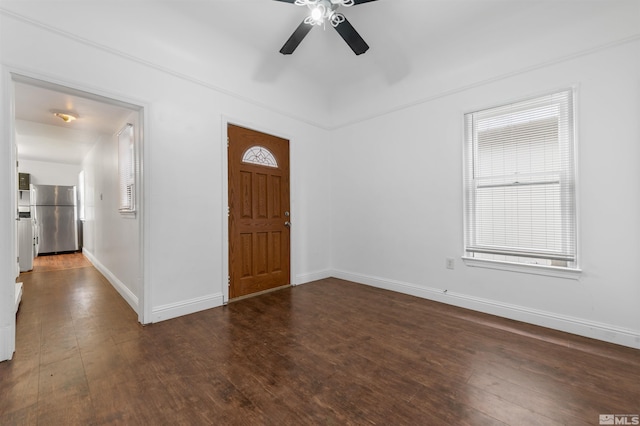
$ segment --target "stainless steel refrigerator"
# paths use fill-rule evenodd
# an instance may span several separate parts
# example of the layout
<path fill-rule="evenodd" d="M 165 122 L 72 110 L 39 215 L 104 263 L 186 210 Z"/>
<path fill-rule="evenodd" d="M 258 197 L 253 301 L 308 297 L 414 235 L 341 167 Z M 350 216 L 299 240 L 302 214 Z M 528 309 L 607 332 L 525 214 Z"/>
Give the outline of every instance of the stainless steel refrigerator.
<path fill-rule="evenodd" d="M 31 211 L 35 218 L 38 229 L 39 254 L 46 254 L 77 251 L 78 247 L 76 198 L 76 186 L 36 185 L 31 185 Z"/>

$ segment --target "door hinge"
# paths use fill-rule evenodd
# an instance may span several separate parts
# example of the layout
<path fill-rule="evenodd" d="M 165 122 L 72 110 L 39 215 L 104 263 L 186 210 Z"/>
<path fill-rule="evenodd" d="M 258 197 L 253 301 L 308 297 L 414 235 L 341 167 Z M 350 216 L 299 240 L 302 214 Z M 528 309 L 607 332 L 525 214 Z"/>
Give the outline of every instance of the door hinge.
<path fill-rule="evenodd" d="M 231 278 L 229 275 L 228 277 L 228 287 L 230 287 L 231 282 Z"/>
<path fill-rule="evenodd" d="M 229 141 L 230 143 L 229 137 L 227 137 L 227 147 L 229 147 Z"/>

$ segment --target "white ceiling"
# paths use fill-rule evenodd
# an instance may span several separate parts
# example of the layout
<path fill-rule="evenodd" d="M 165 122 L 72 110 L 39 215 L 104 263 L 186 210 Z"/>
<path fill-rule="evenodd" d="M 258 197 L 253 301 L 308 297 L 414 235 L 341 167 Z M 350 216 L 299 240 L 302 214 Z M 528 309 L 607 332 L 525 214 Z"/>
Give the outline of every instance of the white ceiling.
<path fill-rule="evenodd" d="M 156 46 L 162 45 L 165 50 L 179 51 L 191 68 L 189 72 L 197 72 L 199 63 L 208 59 L 215 62 L 215 69 L 203 67 L 202 78 L 225 82 L 224 87 L 245 96 L 268 99 L 273 91 L 298 93 L 298 98 L 290 98 L 291 111 L 308 110 L 322 126 L 333 127 L 396 107 L 493 77 L 562 58 L 638 34 L 640 30 L 640 0 L 380 0 L 340 9 L 369 45 L 371 50 L 357 57 L 332 28 L 314 28 L 291 56 L 283 56 L 277 52 L 308 12 L 307 8 L 272 0 L 165 1 L 148 24 L 148 31 L 154 34 Z M 175 26 L 189 25 L 188 32 L 158 34 L 156 30 L 166 23 L 159 11 L 168 12 Z M 242 77 L 240 87 L 235 87 L 231 75 Z"/>
<path fill-rule="evenodd" d="M 15 96 L 15 122 L 16 140 L 19 160 L 29 160 L 71 164 L 80 164 L 88 152 L 101 137 L 107 137 L 117 132 L 133 110 L 116 104 L 112 101 L 88 94 L 84 95 L 78 91 L 50 84 L 43 84 L 23 78 L 14 82 Z M 67 123 L 54 115 L 54 111 L 72 112 L 78 116 L 77 120 Z"/>
<path fill-rule="evenodd" d="M 125 56 L 146 66 L 152 66 L 192 80 L 216 90 L 267 106 L 295 118 L 326 128 L 334 128 L 385 113 L 476 84 L 582 54 L 613 44 L 640 37 L 640 0 L 380 0 L 340 9 L 371 48 L 364 55 L 356 56 L 332 28 L 314 28 L 291 56 L 280 55 L 279 49 L 307 14 L 307 8 L 272 0 L 138 0 L 118 1 L 96 0 L 1 0 L 0 10 L 48 29 L 53 33 Z M 24 111 L 33 108 L 47 109 L 67 100 L 61 99 L 42 106 L 38 97 L 24 98 Z M 26 121 L 43 123 L 40 119 L 32 118 Z M 101 132 L 97 127 L 83 130 Z"/>

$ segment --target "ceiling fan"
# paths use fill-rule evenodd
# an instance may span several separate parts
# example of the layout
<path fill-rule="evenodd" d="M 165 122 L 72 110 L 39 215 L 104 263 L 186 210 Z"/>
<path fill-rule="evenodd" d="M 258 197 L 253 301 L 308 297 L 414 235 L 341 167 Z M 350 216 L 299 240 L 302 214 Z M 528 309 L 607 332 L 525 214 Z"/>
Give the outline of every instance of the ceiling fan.
<path fill-rule="evenodd" d="M 345 17 L 343 14 L 336 11 L 341 5 L 347 7 L 377 0 L 275 0 L 302 6 L 306 6 L 311 10 L 311 14 L 300 24 L 280 50 L 280 53 L 287 55 L 292 54 L 304 38 L 315 25 L 324 25 L 327 20 L 336 30 L 357 56 L 364 53 L 370 48 L 367 44 Z"/>

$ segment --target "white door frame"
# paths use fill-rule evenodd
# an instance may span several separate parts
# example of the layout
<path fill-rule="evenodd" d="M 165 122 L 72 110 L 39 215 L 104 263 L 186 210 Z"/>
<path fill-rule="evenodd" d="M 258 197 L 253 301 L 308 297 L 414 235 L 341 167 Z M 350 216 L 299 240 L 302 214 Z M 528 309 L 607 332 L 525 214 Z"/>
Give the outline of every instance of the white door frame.
<path fill-rule="evenodd" d="M 141 125 L 139 142 L 137 146 L 137 153 L 139 161 L 138 174 L 137 208 L 139 217 L 139 259 L 137 288 L 139 288 L 137 313 L 139 322 L 145 324 L 151 321 L 151 304 L 149 275 L 149 259 L 144 255 L 148 252 L 148 231 L 149 221 L 146 206 L 148 180 L 144 178 L 149 172 L 145 166 L 148 162 L 148 149 L 144 149 L 148 128 L 146 117 L 148 103 L 133 99 L 127 99 L 123 96 L 65 81 L 48 76 L 9 67 L 5 67 L 2 77 L 2 107 L 0 111 L 3 115 L 2 120 L 6 123 L 3 135 L 5 141 L 0 143 L 8 144 L 10 153 L 4 165 L 13 171 L 17 161 L 17 154 L 15 148 L 15 106 L 14 81 L 36 81 L 45 87 L 50 86 L 53 90 L 66 89 L 71 93 L 76 92 L 102 102 L 123 106 L 138 112 L 138 118 Z M 0 326 L 8 322 L 11 330 L 6 337 L 0 328 L 0 360 L 11 358 L 15 348 L 15 314 L 6 317 L 0 316 Z M 11 206 L 12 217 L 17 214 L 16 199 L 12 196 L 17 188 L 14 173 L 10 179 L 3 179 L 6 193 L 5 200 L 0 200 L 1 204 Z M 5 281 L 9 282 L 13 288 L 8 291 L 0 291 L 0 297 L 8 297 L 15 298 L 14 270 L 12 266 L 10 276 L 0 276 L 0 285 L 8 285 Z M 12 229 L 9 251 L 9 260 L 6 264 L 17 258 L 16 246 L 17 234 Z M 0 300 L 0 306 L 7 306 L 4 300 Z M 13 218 L 9 226 L 15 227 Z M 3 150 L 8 149 L 5 144 Z"/>
<path fill-rule="evenodd" d="M 292 224 L 290 231 L 290 269 L 289 273 L 291 286 L 297 285 L 294 271 L 296 271 L 297 260 L 295 244 L 297 208 L 295 200 L 296 200 L 295 181 L 292 177 L 294 169 L 294 159 L 295 145 L 292 138 L 272 129 L 265 129 L 264 126 L 244 120 L 233 118 L 229 116 L 223 115 L 221 126 L 221 170 L 222 198 L 221 202 L 222 210 L 222 223 L 221 227 L 222 243 L 222 272 L 221 281 L 223 284 L 222 294 L 223 298 L 223 304 L 227 304 L 229 300 L 229 278 L 230 274 L 229 267 L 229 212 L 228 191 L 229 187 L 228 176 L 228 124 L 242 127 L 281 138 L 289 140 L 289 188 L 291 220 Z"/>
<path fill-rule="evenodd" d="M 2 185 L 0 205 L 5 206 L 0 213 L 3 239 L 1 253 L 8 253 L 0 259 L 1 268 L 0 285 L 1 287 L 0 294 L 0 361 L 12 359 L 15 348 L 15 328 L 16 324 L 15 305 L 16 289 L 14 283 L 18 273 L 17 262 L 17 231 L 16 227 L 17 207 L 17 201 L 14 195 L 17 187 L 16 176 L 16 156 L 14 138 L 14 103 L 13 88 L 9 71 L 4 71 L 0 82 L 2 98 L 0 107 L 2 136 L 0 138 L 4 140 L 0 152 L 9 154 L 0 156 L 4 164 L 0 168 L 5 172 L 0 179 Z"/>

